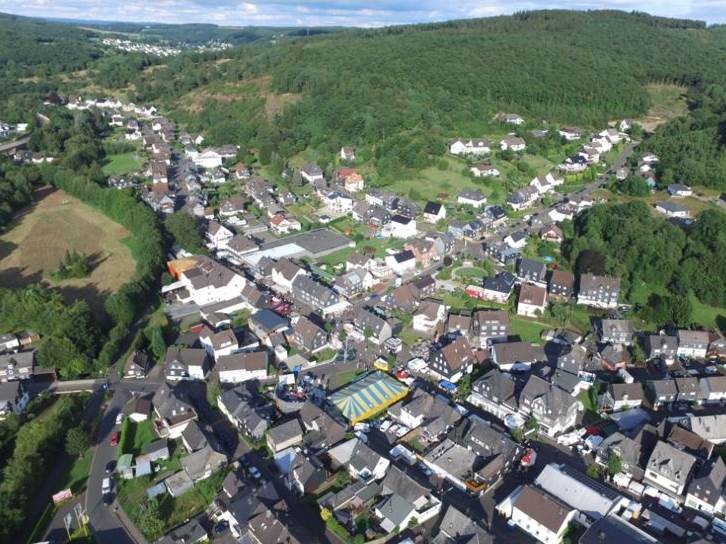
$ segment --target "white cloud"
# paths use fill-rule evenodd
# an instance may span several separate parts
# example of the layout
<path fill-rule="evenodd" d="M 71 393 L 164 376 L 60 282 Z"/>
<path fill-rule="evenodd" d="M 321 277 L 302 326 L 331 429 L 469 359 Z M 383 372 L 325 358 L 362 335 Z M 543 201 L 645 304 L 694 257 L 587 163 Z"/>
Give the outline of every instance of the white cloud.
<path fill-rule="evenodd" d="M 698 18 L 713 22 L 726 22 L 726 1 L 718 0 L 492 0 L 485 2 L 478 0 L 462 0 L 447 4 L 437 0 L 260 0 L 252 2 L 240 0 L 128 0 L 112 3 L 107 0 L 25 0 L 21 3 L 16 0 L 0 0 L 0 11 L 32 16 L 120 21 L 177 23 L 186 22 L 209 22 L 226 25 L 305 26 L 341 25 L 348 26 L 378 26 L 474 17 L 484 17 L 524 10 L 551 8 L 593 9 L 614 8 L 628 11 L 637 10 L 665 16 Z"/>

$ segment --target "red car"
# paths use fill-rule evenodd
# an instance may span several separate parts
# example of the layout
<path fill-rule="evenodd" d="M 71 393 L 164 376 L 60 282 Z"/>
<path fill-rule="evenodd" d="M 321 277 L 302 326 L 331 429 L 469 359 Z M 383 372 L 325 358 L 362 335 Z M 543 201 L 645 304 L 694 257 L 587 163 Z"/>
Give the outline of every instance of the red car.
<path fill-rule="evenodd" d="M 118 432 L 113 432 L 110 439 L 110 445 L 113 446 L 117 446 L 119 441 L 119 436 Z"/>

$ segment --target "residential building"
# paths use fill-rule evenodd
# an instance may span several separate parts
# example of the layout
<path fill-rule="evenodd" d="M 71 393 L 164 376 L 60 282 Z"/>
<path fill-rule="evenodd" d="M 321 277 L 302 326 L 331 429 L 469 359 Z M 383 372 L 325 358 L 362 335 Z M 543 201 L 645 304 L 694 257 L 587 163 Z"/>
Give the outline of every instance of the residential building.
<path fill-rule="evenodd" d="M 503 372 L 496 368 L 494 368 L 475 381 L 472 385 L 472 392 L 468 400 L 474 405 L 502 420 L 506 417 L 519 412 L 519 405 L 517 397 L 515 393 L 516 388 L 516 384 L 511 374 L 507 372 Z"/>
<path fill-rule="evenodd" d="M 309 318 L 305 316 L 301 316 L 294 324 L 292 330 L 288 335 L 288 343 L 292 346 L 304 352 L 314 354 L 321 351 L 329 346 L 328 339 L 328 333 Z"/>
<path fill-rule="evenodd" d="M 557 299 L 569 300 L 574 295 L 575 279 L 573 274 L 564 270 L 557 269 L 551 272 L 548 287 L 550 296 Z"/>
<path fill-rule="evenodd" d="M 0 421 L 6 419 L 10 413 L 20 414 L 24 411 L 30 399 L 29 394 L 25 386 L 25 382 L 16 381 L 0 382 Z"/>
<path fill-rule="evenodd" d="M 366 338 L 370 341 L 378 345 L 382 345 L 386 340 L 392 336 L 392 330 L 388 322 L 382 318 L 362 307 L 356 315 L 353 322 L 356 329 Z"/>
<path fill-rule="evenodd" d="M 511 323 L 508 315 L 505 311 L 499 310 L 480 310 L 475 312 L 472 318 L 472 331 L 470 339 L 475 346 L 484 348 L 493 343 L 507 340 L 511 332 Z"/>
<path fill-rule="evenodd" d="M 414 330 L 427 335 L 432 335 L 441 328 L 446 317 L 446 306 L 437 301 L 431 300 L 426 300 L 422 302 L 417 311 L 413 316 L 412 322 L 412 326 Z"/>
<path fill-rule="evenodd" d="M 620 278 L 604 276 L 598 276 L 590 274 L 581 274 L 577 303 L 597 308 L 608 309 L 616 308 L 618 304 L 618 300 L 620 292 Z"/>
<path fill-rule="evenodd" d="M 479 190 L 465 189 L 460 192 L 457 198 L 457 204 L 469 205 L 477 209 L 486 204 L 487 200 L 486 196 Z M 487 168 L 486 172 L 490 172 L 492 170 Z M 473 170 L 477 167 L 472 167 L 472 172 Z M 480 175 L 484 175 L 480 171 Z M 477 176 L 476 172 L 474 175 Z"/>
<path fill-rule="evenodd" d="M 486 300 L 490 300 L 504 304 L 507 302 L 514 288 L 516 281 L 516 277 L 510 273 L 505 271 L 498 273 L 495 277 L 486 278 L 483 283 L 483 298 Z"/>
<path fill-rule="evenodd" d="M 631 322 L 629 320 L 617 319 L 602 319 L 600 322 L 600 338 L 601 342 L 606 343 L 630 345 L 633 341 L 634 333 L 634 329 Z"/>
<path fill-rule="evenodd" d="M 501 370 L 508 371 L 515 370 L 528 370 L 534 363 L 546 360 L 545 353 L 542 346 L 525 342 L 502 342 L 493 344 L 491 348 L 491 354 L 492 362 Z"/>
<path fill-rule="evenodd" d="M 576 510 L 569 507 L 540 488 L 527 484 L 519 488 L 496 508 L 507 517 L 518 527 L 538 541 L 544 544 L 559 544 L 576 514 Z"/>
<path fill-rule="evenodd" d="M 202 346 L 212 358 L 216 361 L 222 356 L 229 355 L 240 349 L 239 343 L 237 337 L 232 329 L 223 329 L 216 332 L 205 326 L 204 326 L 199 334 L 199 340 Z"/>
<path fill-rule="evenodd" d="M 311 308 L 317 309 L 324 316 L 340 312 L 346 308 L 348 304 L 340 295 L 328 287 L 306 275 L 298 275 L 292 283 L 292 293 L 294 297 Z"/>
<path fill-rule="evenodd" d="M 678 338 L 678 346 L 677 353 L 678 357 L 695 358 L 702 359 L 706 356 L 709 344 L 709 333 L 705 331 L 678 330 L 677 336 Z"/>
<path fill-rule="evenodd" d="M 530 283 L 541 286 L 546 286 L 547 282 L 546 278 L 547 270 L 544 263 L 530 259 L 523 258 L 519 260 L 517 268 L 517 276 L 521 283 Z"/>
<path fill-rule="evenodd" d="M 388 411 L 392 418 L 411 429 L 421 429 L 421 437 L 428 442 L 437 442 L 451 429 L 460 422 L 462 416 L 445 400 L 441 397 L 432 395 L 423 389 L 417 388 L 410 399 L 398 403 L 392 406 Z"/>
<path fill-rule="evenodd" d="M 167 384 L 163 384 L 153 395 L 152 402 L 154 413 L 154 426 L 156 431 L 160 437 L 174 439 L 179 438 L 184 430 L 191 421 L 197 419 L 197 415 L 195 411 L 187 401 L 185 395 Z"/>
<path fill-rule="evenodd" d="M 688 486 L 685 505 L 699 512 L 709 515 L 720 514 L 723 516 L 726 511 L 726 499 L 724 496 L 724 485 L 726 482 L 726 466 L 720 456 L 717 456 L 715 461 L 706 463 L 698 470 L 694 474 L 693 478 Z"/>
<path fill-rule="evenodd" d="M 217 360 L 216 369 L 218 374 L 219 382 L 226 384 L 231 383 L 235 384 L 251 380 L 261 380 L 267 377 L 268 361 L 268 352 L 264 351 L 259 351 L 255 352 L 244 352 L 221 356 Z"/>
<path fill-rule="evenodd" d="M 544 380 L 536 375 L 531 375 L 519 396 L 519 404 L 521 413 L 535 417 L 539 424 L 541 432 L 553 437 L 575 426 L 579 409 L 579 402 L 564 390 Z"/>
<path fill-rule="evenodd" d="M 521 284 L 517 310 L 517 314 L 532 317 L 537 317 L 543 315 L 547 306 L 547 290 L 543 287 L 531 284 Z"/>
<path fill-rule="evenodd" d="M 678 345 L 678 339 L 676 336 L 660 335 L 649 335 L 646 339 L 646 357 L 649 359 L 661 359 L 668 365 L 673 364 L 677 355 Z"/>
<path fill-rule="evenodd" d="M 210 357 L 205 349 L 197 348 L 188 348 L 172 346 L 167 351 L 165 361 L 164 374 L 167 381 L 175 381 L 189 379 L 204 380 L 211 368 L 211 364 Z"/>
<path fill-rule="evenodd" d="M 292 419 L 288 421 L 270 428 L 267 433 L 266 442 L 271 451 L 275 454 L 288 448 L 294 446 L 301 444 L 303 440 L 303 431 L 297 419 Z"/>
<path fill-rule="evenodd" d="M 430 223 L 435 223 L 446 218 L 446 209 L 443 204 L 429 201 L 426 204 L 424 208 L 423 213 L 424 220 Z"/>
<path fill-rule="evenodd" d="M 656 445 L 650 456 L 646 467 L 644 481 L 674 496 L 682 496 L 686 489 L 697 459 L 692 455 L 680 450 L 672 445 L 661 440 Z"/>
<path fill-rule="evenodd" d="M 328 450 L 328 454 L 332 462 L 333 468 L 346 468 L 352 478 L 356 480 L 362 480 L 367 482 L 373 480 L 381 480 L 385 476 L 390 464 L 390 460 L 380 455 L 370 448 L 362 441 L 357 438 L 353 438 Z"/>
<path fill-rule="evenodd" d="M 475 359 L 470 345 L 466 338 L 460 336 L 449 343 L 432 354 L 429 367 L 430 372 L 442 379 L 446 379 L 453 383 L 457 382 L 466 374 L 471 373 Z"/>

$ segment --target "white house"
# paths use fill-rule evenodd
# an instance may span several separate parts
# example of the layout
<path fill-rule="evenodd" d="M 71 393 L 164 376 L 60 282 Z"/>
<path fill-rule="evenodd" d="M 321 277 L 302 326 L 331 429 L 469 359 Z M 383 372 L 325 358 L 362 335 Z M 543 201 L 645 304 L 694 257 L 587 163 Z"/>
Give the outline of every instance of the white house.
<path fill-rule="evenodd" d="M 227 301 L 239 296 L 246 285 L 246 281 L 244 277 L 219 263 L 207 257 L 198 257 L 197 265 L 180 273 L 179 281 L 166 287 L 165 291 L 176 290 L 177 297 L 181 303 L 192 302 L 201 306 Z"/>
<path fill-rule="evenodd" d="M 216 364 L 220 383 L 239 383 L 255 379 L 262 380 L 267 377 L 268 359 L 268 354 L 265 350 L 256 352 L 248 352 L 231 354 L 219 357 Z"/>
<path fill-rule="evenodd" d="M 416 262 L 414 253 L 409 250 L 405 250 L 392 255 L 390 255 L 385 258 L 386 265 L 397 275 L 401 276 L 415 272 Z"/>
<path fill-rule="evenodd" d="M 210 221 L 207 226 L 205 236 L 209 242 L 214 248 L 219 249 L 226 245 L 227 242 L 232 239 L 235 234 L 223 225 L 216 221 Z"/>
<path fill-rule="evenodd" d="M 424 220 L 430 223 L 435 223 L 446 218 L 446 209 L 444 205 L 440 203 L 431 202 L 427 202 L 424 208 L 423 214 Z"/>
<path fill-rule="evenodd" d="M 661 202 L 657 203 L 655 207 L 658 212 L 663 214 L 668 217 L 677 218 L 688 218 L 690 214 L 689 209 L 685 206 L 672 202 Z"/>
<path fill-rule="evenodd" d="M 286 258 L 281 258 L 273 265 L 271 278 L 272 278 L 273 283 L 283 291 L 290 291 L 295 278 L 302 274 L 306 273 L 303 269 L 288 259 Z"/>
<path fill-rule="evenodd" d="M 543 315 L 547 306 L 547 292 L 546 288 L 527 283 L 528 284 L 521 284 L 517 310 L 517 314 L 532 317 L 537 317 Z"/>
<path fill-rule="evenodd" d="M 559 130 L 559 135 L 568 141 L 572 141 L 579 140 L 582 136 L 583 132 L 581 128 L 575 127 L 564 127 Z"/>
<path fill-rule="evenodd" d="M 484 162 L 473 165 L 469 168 L 470 172 L 476 177 L 496 177 L 500 176 L 500 171 L 489 162 Z"/>
<path fill-rule="evenodd" d="M 577 512 L 562 502 L 540 488 L 530 485 L 525 485 L 518 488 L 501 503 L 497 506 L 497 510 L 519 528 L 539 542 L 546 544 L 559 544 Z"/>
<path fill-rule="evenodd" d="M 416 221 L 411 218 L 397 214 L 393 216 L 389 222 L 385 224 L 381 232 L 382 237 L 405 239 L 413 237 L 417 235 L 417 228 Z"/>
<path fill-rule="evenodd" d="M 520 137 L 511 135 L 504 138 L 500 141 L 500 150 L 510 150 L 516 152 L 524 151 L 526 147 L 526 143 L 524 139 Z"/>
<path fill-rule="evenodd" d="M 659 440 L 649 458 L 646 468 L 644 479 L 644 483 L 653 483 L 659 488 L 663 489 L 676 496 L 683 495 L 697 459 L 692 455 L 675 447 L 669 443 Z"/>
<path fill-rule="evenodd" d="M 454 155 L 476 155 L 487 154 L 491 152 L 490 142 L 484 138 L 479 139 L 469 139 L 471 140 L 456 139 L 449 142 L 449 152 Z"/>
<path fill-rule="evenodd" d="M 461 191 L 457 198 L 457 204 L 469 205 L 477 209 L 486 204 L 487 198 L 482 192 L 478 190 L 472 190 L 468 189 Z"/>
<path fill-rule="evenodd" d="M 217 361 L 221 357 L 229 355 L 239 350 L 239 344 L 234 332 L 230 329 L 226 329 L 216 332 L 214 332 L 205 326 L 199 334 L 199 340 L 205 350 Z"/>
<path fill-rule="evenodd" d="M 353 148 L 347 147 L 341 147 L 340 154 L 340 159 L 344 161 L 354 161 L 356 158 L 355 152 Z"/>
<path fill-rule="evenodd" d="M 691 187 L 683 184 L 676 183 L 668 186 L 667 191 L 672 197 L 687 197 L 692 196 L 693 192 Z"/>
<path fill-rule="evenodd" d="M 412 326 L 414 330 L 426 334 L 433 334 L 437 329 L 445 320 L 447 312 L 446 306 L 435 301 L 423 301 L 413 317 Z"/>
<path fill-rule="evenodd" d="M 351 212 L 353 208 L 353 199 L 348 196 L 336 191 L 327 194 L 323 200 L 324 205 L 330 213 L 337 214 L 343 214 Z"/>
<path fill-rule="evenodd" d="M 706 355 L 709 343 L 709 333 L 705 331 L 678 330 L 678 341 L 677 355 L 680 357 L 697 358 L 703 359 Z"/>
<path fill-rule="evenodd" d="M 212 149 L 208 149 L 198 155 L 192 159 L 195 165 L 208 169 L 222 166 L 223 162 L 223 157 L 216 151 Z"/>

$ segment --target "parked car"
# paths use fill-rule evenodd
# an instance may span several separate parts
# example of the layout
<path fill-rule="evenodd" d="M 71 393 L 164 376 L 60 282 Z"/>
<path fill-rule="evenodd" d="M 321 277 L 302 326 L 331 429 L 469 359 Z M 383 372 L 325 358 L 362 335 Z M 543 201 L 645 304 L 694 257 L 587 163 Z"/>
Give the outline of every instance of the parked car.
<path fill-rule="evenodd" d="M 253 478 L 258 480 L 262 478 L 262 474 L 258 468 L 254 466 L 250 466 L 249 468 L 249 472 L 250 474 Z"/>
<path fill-rule="evenodd" d="M 117 446 L 119 441 L 119 433 L 114 431 L 111 435 L 110 441 L 110 445 L 113 447 Z"/>
<path fill-rule="evenodd" d="M 115 460 L 111 460 L 106 464 L 105 471 L 106 474 L 110 474 L 114 471 L 116 466 L 116 462 Z"/>
<path fill-rule="evenodd" d="M 120 412 L 117 416 L 115 421 L 116 425 L 120 425 L 123 422 L 124 416 L 122 412 Z"/>
<path fill-rule="evenodd" d="M 102 481 L 102 493 L 105 494 L 110 493 L 112 485 L 111 480 L 110 478 L 104 478 Z"/>

